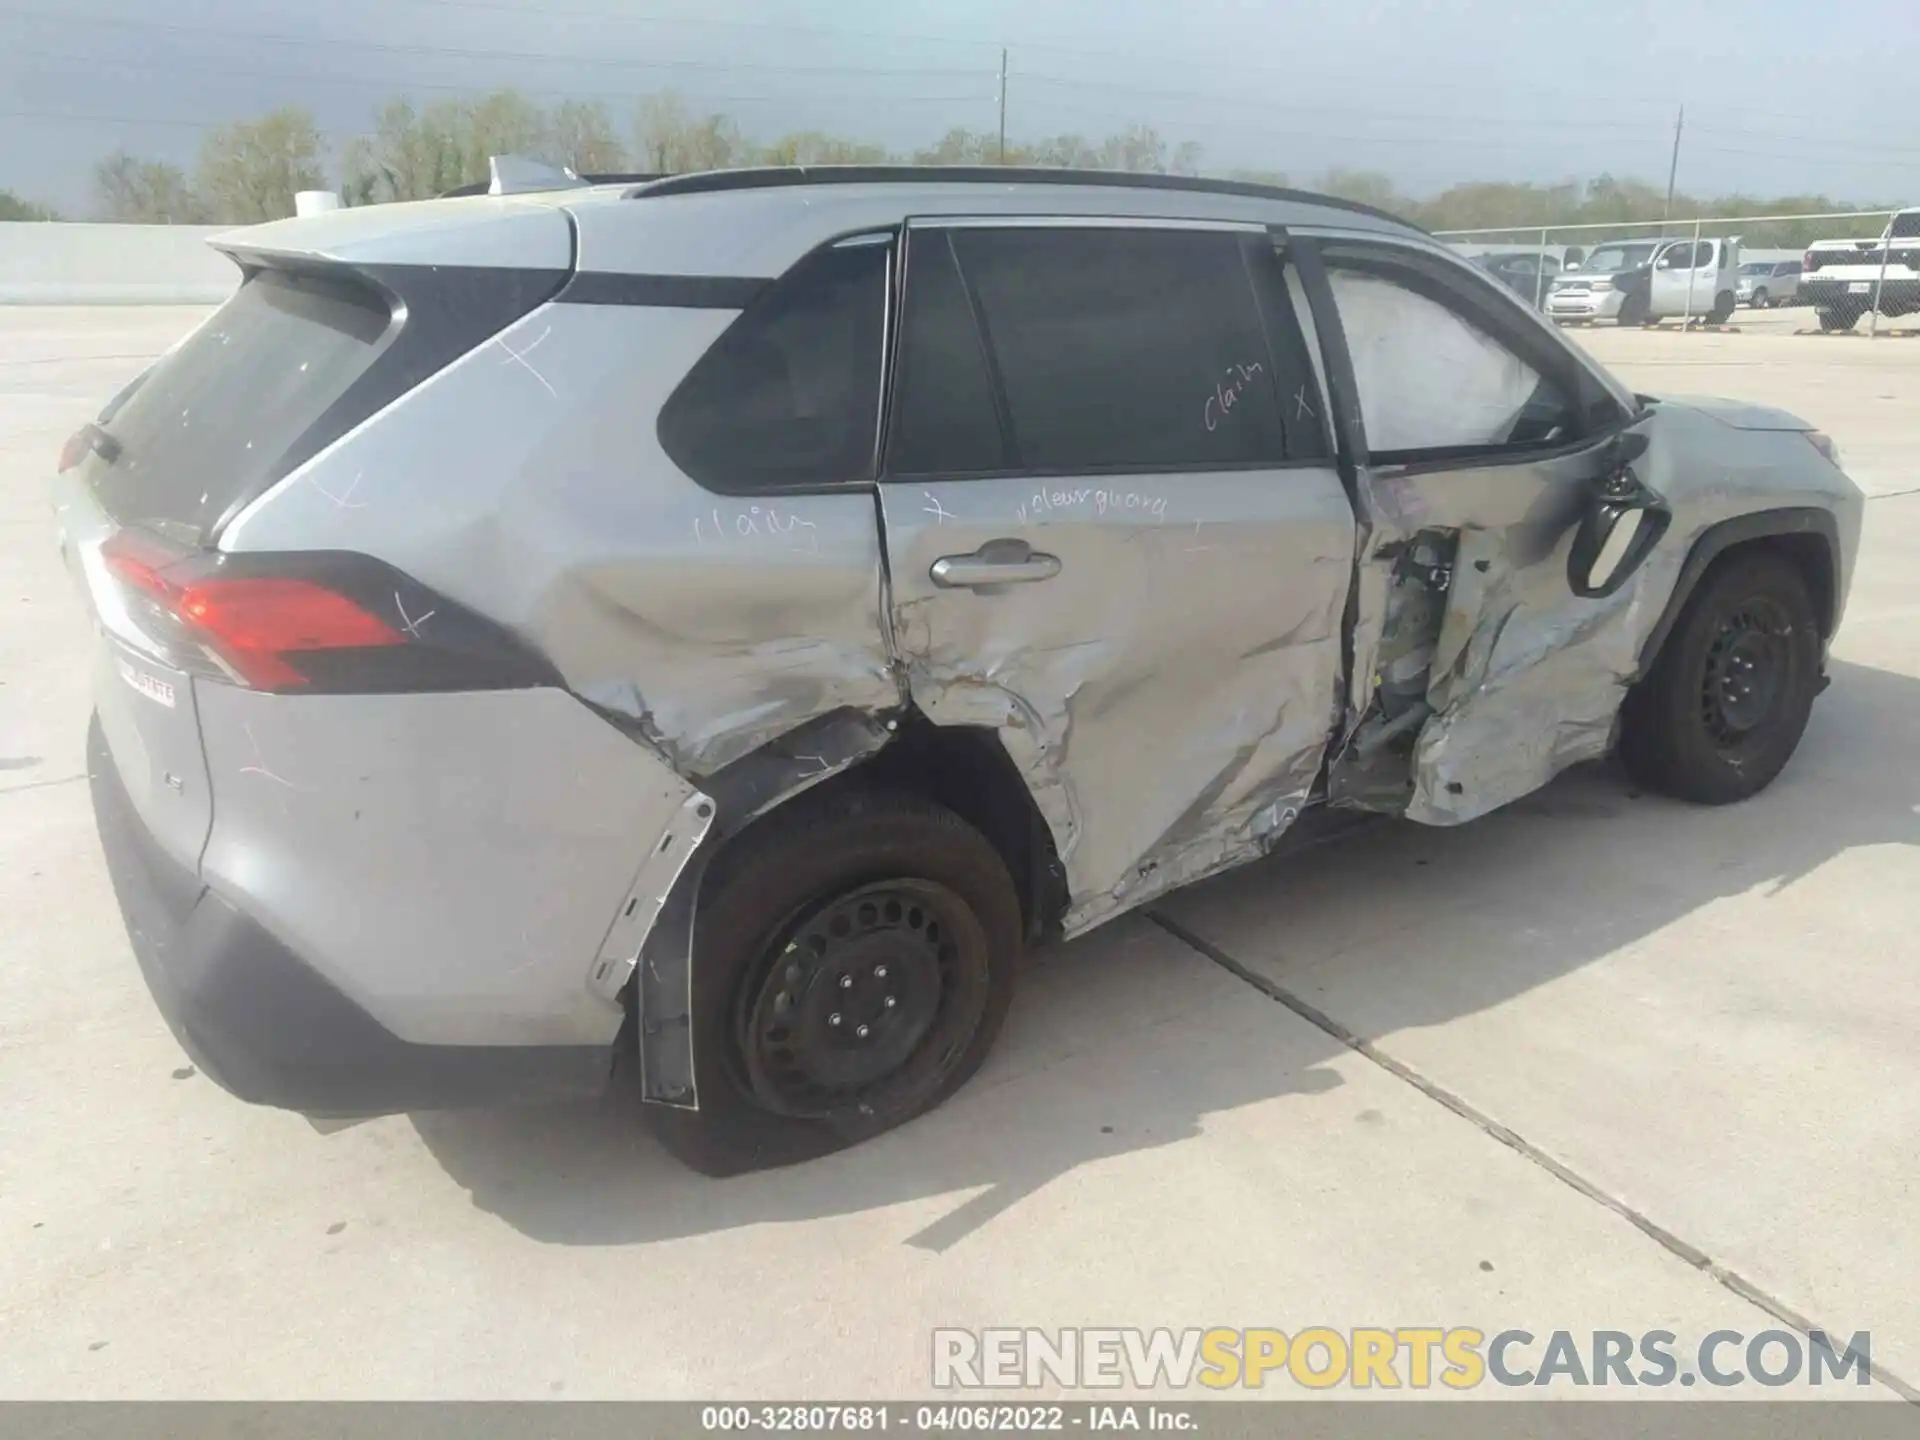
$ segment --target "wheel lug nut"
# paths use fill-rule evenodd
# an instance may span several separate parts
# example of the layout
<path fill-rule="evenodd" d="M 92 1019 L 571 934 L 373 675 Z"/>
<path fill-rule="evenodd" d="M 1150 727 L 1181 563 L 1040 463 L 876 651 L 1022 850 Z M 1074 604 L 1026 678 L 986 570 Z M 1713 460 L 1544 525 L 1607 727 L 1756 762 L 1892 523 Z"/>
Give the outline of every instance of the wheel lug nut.
<path fill-rule="evenodd" d="M 889 995 L 884 998 L 883 1006 L 887 1009 L 891 1009 L 896 1007 L 897 1002 L 895 997 Z"/>
<path fill-rule="evenodd" d="M 874 968 L 873 973 L 874 977 L 880 979 L 885 979 L 888 974 L 888 968 L 884 965 L 879 965 Z"/>
<path fill-rule="evenodd" d="M 842 1023 L 842 1016 L 838 1012 L 831 1014 L 828 1018 L 828 1022 L 830 1026 L 839 1027 Z"/>
<path fill-rule="evenodd" d="M 856 1028 L 856 1034 L 857 1038 L 863 1039 L 867 1038 L 869 1031 L 869 1026 L 862 1025 Z"/>
<path fill-rule="evenodd" d="M 843 975 L 840 980 L 839 985 L 844 990 L 852 988 L 854 983 L 853 978 L 849 975 Z"/>

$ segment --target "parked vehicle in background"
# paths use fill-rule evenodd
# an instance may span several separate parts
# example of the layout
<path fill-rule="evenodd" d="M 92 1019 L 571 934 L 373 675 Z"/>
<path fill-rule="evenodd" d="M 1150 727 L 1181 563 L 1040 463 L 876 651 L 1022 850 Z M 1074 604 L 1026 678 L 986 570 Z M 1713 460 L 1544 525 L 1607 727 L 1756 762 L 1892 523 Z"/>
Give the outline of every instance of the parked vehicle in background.
<path fill-rule="evenodd" d="M 1920 206 L 1896 211 L 1878 239 L 1816 241 L 1803 256 L 1800 292 L 1803 302 L 1816 307 L 1821 330 L 1838 331 L 1852 328 L 1861 316 L 1877 308 L 1880 314 L 1893 318 L 1920 311 Z"/>
<path fill-rule="evenodd" d="M 1802 267 L 1800 261 L 1779 261 L 1775 262 L 1751 262 L 1742 265 L 1736 289 L 1736 301 L 1754 308 L 1762 309 L 1798 303 L 1797 297 Z"/>
<path fill-rule="evenodd" d="M 1577 269 L 1569 266 L 1552 284 L 1546 308 L 1551 318 L 1564 324 L 1610 319 L 1628 327 L 1691 315 L 1714 324 L 1724 324 L 1735 307 L 1739 273 L 1739 240 L 1730 238 L 1695 241 L 1666 239 L 1606 241 L 1596 245 Z"/>
<path fill-rule="evenodd" d="M 595 1093 L 622 1067 L 672 1150 L 711 1172 L 795 1161 L 879 1134 L 954 1094 L 993 1046 L 1028 948 L 1081 934 L 1187 884 L 1305 839 L 1342 809 L 1461 826 L 1614 749 L 1641 782 L 1695 803 L 1733 803 L 1769 785 L 1801 740 L 1846 600 L 1864 504 L 1824 434 L 1778 409 L 1639 395 L 1457 252 L 1389 214 L 1317 195 L 1177 177 L 987 168 L 815 167 L 685 175 L 638 187 L 528 178 L 497 195 L 347 209 L 217 236 L 247 277 L 232 300 L 68 445 L 55 488 L 62 552 L 96 620 L 89 778 L 108 867 L 148 986 L 201 1073 L 245 1099 L 329 1117 Z"/>
<path fill-rule="evenodd" d="M 1551 255 L 1521 252 L 1487 253 L 1476 262 L 1531 305 L 1543 308 L 1553 280 L 1561 273 L 1561 263 Z"/>

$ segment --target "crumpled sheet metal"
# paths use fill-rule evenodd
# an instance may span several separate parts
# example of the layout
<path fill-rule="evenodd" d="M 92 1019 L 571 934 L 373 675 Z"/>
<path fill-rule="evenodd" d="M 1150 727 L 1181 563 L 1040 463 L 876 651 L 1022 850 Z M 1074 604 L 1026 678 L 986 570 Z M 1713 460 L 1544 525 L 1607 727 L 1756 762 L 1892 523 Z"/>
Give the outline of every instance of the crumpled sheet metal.
<path fill-rule="evenodd" d="M 1106 595 L 1099 640 L 1056 646 L 1017 643 L 1024 631 L 980 610 L 980 627 L 928 623 L 927 607 L 953 603 L 931 596 L 896 607 L 895 622 L 914 702 L 938 725 L 978 725 L 996 730 L 1054 837 L 1071 900 L 1062 928 L 1073 935 L 1181 885 L 1265 852 L 1298 816 L 1315 784 L 1338 708 L 1339 627 L 1345 587 L 1339 582 L 1302 584 L 1292 613 L 1247 607 L 1224 645 L 1187 644 L 1162 586 L 1132 586 L 1123 611 Z"/>
<path fill-rule="evenodd" d="M 1416 744 L 1406 819 L 1448 826 L 1473 820 L 1538 788 L 1571 765 L 1600 758 L 1608 751 L 1618 710 L 1637 671 L 1640 646 L 1653 622 L 1646 596 L 1670 593 L 1674 566 L 1664 559 L 1606 599 L 1582 601 L 1572 596 L 1565 580 L 1565 554 L 1572 532 L 1549 560 L 1518 570 L 1499 563 L 1501 542 L 1485 532 L 1467 531 L 1460 535 L 1453 593 L 1428 693 L 1436 712 L 1423 726 Z"/>

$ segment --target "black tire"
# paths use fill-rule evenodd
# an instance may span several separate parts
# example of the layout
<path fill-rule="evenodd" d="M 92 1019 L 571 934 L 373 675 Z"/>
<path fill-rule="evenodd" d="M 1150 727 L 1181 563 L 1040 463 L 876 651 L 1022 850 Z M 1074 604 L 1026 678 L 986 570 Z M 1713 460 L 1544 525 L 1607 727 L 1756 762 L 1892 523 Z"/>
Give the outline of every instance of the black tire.
<path fill-rule="evenodd" d="M 1757 309 L 1769 309 L 1771 303 L 1767 290 L 1763 287 L 1754 290 L 1751 300 L 1751 307 Z"/>
<path fill-rule="evenodd" d="M 1645 325 L 1649 319 L 1649 298 L 1644 292 L 1633 292 L 1626 296 L 1618 313 L 1617 324 L 1623 327 L 1635 327 Z"/>
<path fill-rule="evenodd" d="M 1822 637 L 1806 582 L 1795 565 L 1780 555 L 1761 552 L 1732 556 L 1703 576 L 1647 676 L 1630 693 L 1622 713 L 1620 756 L 1629 773 L 1646 786 L 1680 799 L 1715 805 L 1744 800 L 1769 785 L 1787 764 L 1803 734 L 1818 690 Z"/>
<path fill-rule="evenodd" d="M 1824 307 L 1818 310 L 1817 318 L 1821 331 L 1830 333 L 1852 330 L 1859 316 L 1836 308 Z"/>
<path fill-rule="evenodd" d="M 702 1174 L 726 1175 L 805 1161 L 877 1135 L 941 1104 L 976 1072 L 997 1036 L 1011 1001 L 1023 934 L 1020 899 L 1001 856 L 983 835 L 952 812 L 917 795 L 840 789 L 796 800 L 728 847 L 704 879 L 696 927 L 693 981 L 695 1065 L 699 1110 L 645 1106 L 654 1131 L 673 1154 Z M 898 1066 L 868 1083 L 821 1084 L 822 1070 L 881 1063 L 876 1051 L 856 1052 L 849 1031 L 868 1009 L 877 1046 L 900 1052 Z M 823 1013 L 846 982 L 848 1022 Z M 897 975 L 884 977 L 890 956 Z"/>
<path fill-rule="evenodd" d="M 1725 325 L 1730 320 L 1735 308 L 1735 298 L 1732 292 L 1720 292 L 1715 298 L 1714 304 L 1706 317 L 1706 323 L 1715 326 Z"/>

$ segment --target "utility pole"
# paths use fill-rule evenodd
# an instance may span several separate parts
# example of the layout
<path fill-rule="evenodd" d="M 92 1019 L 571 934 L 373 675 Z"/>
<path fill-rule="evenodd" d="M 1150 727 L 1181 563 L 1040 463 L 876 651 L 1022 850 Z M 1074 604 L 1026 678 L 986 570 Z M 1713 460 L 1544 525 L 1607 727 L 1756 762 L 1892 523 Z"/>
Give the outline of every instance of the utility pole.
<path fill-rule="evenodd" d="M 1684 103 L 1679 109 L 1675 130 L 1666 199 L 1662 220 L 1662 237 L 1664 237 L 1671 214 L 1684 121 Z"/>
<path fill-rule="evenodd" d="M 1004 165 L 1006 160 L 1006 113 L 1008 54 L 1006 47 L 1002 47 L 1000 60 L 999 89 L 998 164 Z"/>

